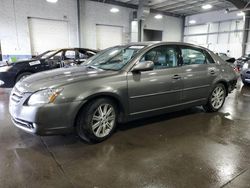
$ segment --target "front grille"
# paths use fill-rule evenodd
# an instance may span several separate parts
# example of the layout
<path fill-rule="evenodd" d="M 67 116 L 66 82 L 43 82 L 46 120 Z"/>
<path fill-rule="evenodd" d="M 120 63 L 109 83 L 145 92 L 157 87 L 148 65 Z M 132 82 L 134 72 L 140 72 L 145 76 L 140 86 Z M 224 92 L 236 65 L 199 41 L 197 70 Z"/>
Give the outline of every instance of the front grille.
<path fill-rule="evenodd" d="M 33 129 L 35 128 L 33 123 L 28 122 L 21 120 L 13 118 L 12 119 L 13 121 L 17 126 L 22 127 L 26 129 L 34 130 Z"/>
<path fill-rule="evenodd" d="M 24 95 L 24 93 L 20 92 L 16 87 L 14 88 L 13 89 L 13 90 L 11 94 L 11 100 L 15 102 L 15 103 L 19 103 L 23 97 Z"/>

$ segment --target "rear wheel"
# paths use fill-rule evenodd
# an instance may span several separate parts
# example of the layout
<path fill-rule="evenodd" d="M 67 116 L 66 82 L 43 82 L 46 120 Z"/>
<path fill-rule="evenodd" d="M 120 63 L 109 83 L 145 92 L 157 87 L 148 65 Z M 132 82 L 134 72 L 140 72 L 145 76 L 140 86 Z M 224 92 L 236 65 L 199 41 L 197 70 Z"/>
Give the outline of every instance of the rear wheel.
<path fill-rule="evenodd" d="M 219 84 L 216 85 L 213 89 L 208 100 L 207 104 L 202 107 L 205 109 L 205 111 L 210 112 L 217 112 L 223 105 L 225 101 L 226 95 L 226 90 L 224 85 L 219 83 Z"/>
<path fill-rule="evenodd" d="M 76 129 L 78 134 L 80 138 L 88 142 L 95 143 L 101 142 L 111 136 L 115 129 L 117 120 L 117 107 L 115 103 L 111 100 L 107 98 L 101 98 L 91 102 L 84 107 L 84 108 L 79 114 L 77 121 Z"/>
<path fill-rule="evenodd" d="M 19 74 L 16 79 L 16 83 L 19 81 L 21 81 L 32 74 L 33 73 L 28 72 L 24 72 L 24 73 Z"/>

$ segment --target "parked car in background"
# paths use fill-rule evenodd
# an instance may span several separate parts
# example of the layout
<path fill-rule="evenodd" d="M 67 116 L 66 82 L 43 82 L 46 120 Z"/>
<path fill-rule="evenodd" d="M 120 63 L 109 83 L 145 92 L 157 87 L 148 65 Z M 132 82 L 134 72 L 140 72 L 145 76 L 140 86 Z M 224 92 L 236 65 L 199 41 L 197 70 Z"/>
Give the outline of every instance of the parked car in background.
<path fill-rule="evenodd" d="M 245 63 L 249 61 L 250 59 L 250 54 L 248 54 L 246 55 L 241 57 L 236 60 L 235 64 L 238 69 L 238 70 L 242 70 L 241 69 Z"/>
<path fill-rule="evenodd" d="M 241 72 L 241 77 L 242 81 L 245 85 L 250 84 L 250 62 L 248 61 L 247 63 L 246 61 L 242 67 Z"/>
<path fill-rule="evenodd" d="M 0 87 L 12 87 L 16 84 L 15 83 L 34 73 L 49 70 L 66 66 L 69 66 L 82 63 L 97 53 L 97 51 L 95 50 L 80 48 L 66 48 L 68 49 L 50 50 L 49 50 L 29 60 L 19 61 L 20 62 L 10 63 L 6 62 L 1 64 L 0 67 Z"/>
<path fill-rule="evenodd" d="M 217 112 L 223 105 L 226 97 L 235 87 L 237 80 L 237 76 L 232 67 L 208 49 L 185 43 L 147 42 L 149 43 L 134 43 L 122 46 L 116 46 L 105 50 L 92 57 L 79 67 L 64 68 L 40 73 L 31 76 L 17 83 L 11 93 L 9 107 L 13 122 L 18 127 L 27 132 L 40 135 L 60 134 L 70 132 L 76 130 L 79 136 L 83 139 L 89 142 L 100 142 L 108 138 L 114 131 L 118 122 L 125 122 L 141 118 L 149 117 L 198 105 L 202 105 L 207 112 Z"/>

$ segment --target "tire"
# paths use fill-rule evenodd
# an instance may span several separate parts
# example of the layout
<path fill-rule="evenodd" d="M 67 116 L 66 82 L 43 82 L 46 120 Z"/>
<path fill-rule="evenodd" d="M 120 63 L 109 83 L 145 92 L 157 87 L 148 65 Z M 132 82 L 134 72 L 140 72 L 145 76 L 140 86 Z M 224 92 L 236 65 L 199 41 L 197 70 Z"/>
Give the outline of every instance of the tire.
<path fill-rule="evenodd" d="M 248 83 L 242 80 L 243 84 L 247 86 L 248 84 Z"/>
<path fill-rule="evenodd" d="M 210 94 L 207 104 L 203 106 L 204 110 L 207 112 L 216 112 L 221 109 L 221 108 L 223 105 L 225 101 L 226 96 L 227 92 L 226 94 L 226 89 L 224 85 L 220 83 L 215 86 Z"/>
<path fill-rule="evenodd" d="M 110 137 L 113 133 L 115 129 L 117 122 L 118 111 L 117 110 L 117 106 L 114 101 L 107 98 L 100 98 L 92 101 L 85 106 L 80 112 L 77 118 L 76 125 L 76 130 L 78 135 L 81 139 L 90 143 L 98 143 L 103 141 Z"/>
<path fill-rule="evenodd" d="M 27 77 L 31 75 L 33 73 L 28 72 L 24 72 L 24 73 L 19 74 L 16 79 L 16 83 L 21 80 L 22 80 Z"/>

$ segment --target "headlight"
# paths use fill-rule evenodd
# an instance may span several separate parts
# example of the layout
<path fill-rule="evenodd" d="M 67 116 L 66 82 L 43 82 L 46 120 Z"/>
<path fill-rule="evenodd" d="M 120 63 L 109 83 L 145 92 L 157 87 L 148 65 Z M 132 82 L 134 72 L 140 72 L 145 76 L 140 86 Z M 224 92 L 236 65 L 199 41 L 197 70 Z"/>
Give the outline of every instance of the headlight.
<path fill-rule="evenodd" d="M 60 88 L 62 89 L 47 89 L 39 91 L 31 95 L 31 96 L 28 101 L 28 105 L 32 106 L 37 105 L 53 103 L 58 96 L 62 91 L 64 89 Z"/>
<path fill-rule="evenodd" d="M 249 68 L 249 64 L 247 63 L 245 63 L 242 68 L 244 70 L 248 69 Z"/>
<path fill-rule="evenodd" d="M 0 72 L 6 72 L 11 68 L 13 67 L 11 66 L 2 66 L 4 67 L 0 67 Z"/>

